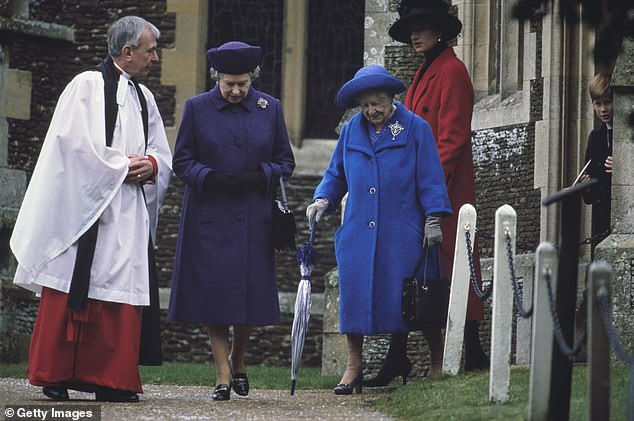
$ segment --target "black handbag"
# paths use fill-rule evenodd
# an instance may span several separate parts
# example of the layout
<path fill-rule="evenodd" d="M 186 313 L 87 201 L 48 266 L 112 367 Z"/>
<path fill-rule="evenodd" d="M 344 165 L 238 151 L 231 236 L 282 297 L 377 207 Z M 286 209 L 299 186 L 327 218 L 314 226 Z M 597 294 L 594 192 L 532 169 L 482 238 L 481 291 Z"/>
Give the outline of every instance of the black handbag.
<path fill-rule="evenodd" d="M 413 330 L 422 328 L 424 326 L 434 326 L 445 327 L 447 320 L 450 289 L 450 283 L 448 279 L 440 277 L 434 278 L 426 276 L 426 263 L 422 279 L 416 277 L 422 263 L 427 260 L 427 248 L 426 246 L 423 255 L 419 261 L 412 276 L 404 278 L 402 293 L 402 317 L 404 322 Z M 440 268 L 440 258 L 438 255 L 439 263 Z"/>
<path fill-rule="evenodd" d="M 272 238 L 275 249 L 282 251 L 287 249 L 294 250 L 296 249 L 296 243 L 295 239 L 296 233 L 296 227 L 293 213 L 289 209 L 283 178 L 279 178 L 281 198 L 274 198 L 272 206 Z"/>

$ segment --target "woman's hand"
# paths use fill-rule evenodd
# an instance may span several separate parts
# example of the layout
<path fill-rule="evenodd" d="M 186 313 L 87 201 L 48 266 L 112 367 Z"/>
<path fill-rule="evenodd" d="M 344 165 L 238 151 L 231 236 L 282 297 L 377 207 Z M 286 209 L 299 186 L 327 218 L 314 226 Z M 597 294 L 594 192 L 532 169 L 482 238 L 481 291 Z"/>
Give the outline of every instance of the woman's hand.
<path fill-rule="evenodd" d="M 429 248 L 436 246 L 441 244 L 442 240 L 442 234 L 440 226 L 440 222 L 441 218 L 437 216 L 429 215 L 425 218 L 424 233 L 424 245 Z"/>
<path fill-rule="evenodd" d="M 329 204 L 328 200 L 324 198 L 317 198 L 312 204 L 307 207 L 306 211 L 306 215 L 308 219 L 310 225 L 314 218 L 317 223 L 321 218 L 321 217 L 325 212 L 328 208 Z"/>

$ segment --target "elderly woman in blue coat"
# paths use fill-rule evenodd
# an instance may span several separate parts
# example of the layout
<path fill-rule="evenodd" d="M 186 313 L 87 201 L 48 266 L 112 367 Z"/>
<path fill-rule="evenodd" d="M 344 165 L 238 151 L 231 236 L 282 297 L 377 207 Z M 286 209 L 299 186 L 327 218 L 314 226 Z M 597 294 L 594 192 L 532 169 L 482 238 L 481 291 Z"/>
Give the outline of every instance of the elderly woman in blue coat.
<path fill-rule="evenodd" d="M 379 65 L 370 65 L 360 69 L 337 93 L 337 103 L 342 109 L 359 105 L 361 110 L 343 127 L 328 167 L 314 194 L 314 201 L 307 209 L 308 221 L 319 220 L 325 212 L 334 212 L 347 192 L 348 194 L 343 223 L 335 235 L 335 248 L 339 274 L 340 294 L 340 328 L 347 338 L 347 367 L 340 382 L 334 389 L 336 395 L 347 395 L 362 392 L 362 353 L 363 335 L 409 331 L 401 316 L 401 292 L 404 277 L 411 276 L 424 251 L 424 244 L 430 247 L 425 267 L 427 276 L 437 276 L 439 270 L 434 246 L 441 243 L 440 218 L 452 213 L 439 157 L 429 124 L 393 99 L 395 94 L 406 90 L 405 85 Z"/>
<path fill-rule="evenodd" d="M 205 324 L 209 335 L 217 374 L 216 385 L 212 396 L 213 400 L 229 400 L 231 388 L 239 395 L 248 395 L 249 387 L 243 358 L 252 326 L 279 324 L 281 320 L 275 280 L 274 250 L 271 230 L 272 208 L 275 188 L 281 175 L 285 180 L 290 177 L 295 165 L 280 102 L 276 99 L 253 88 L 250 84 L 259 72 L 261 48 L 240 42 L 229 42 L 208 51 L 212 77 L 218 82 L 210 91 L 190 98 L 186 103 L 174 150 L 173 167 L 176 174 L 185 184 L 184 202 L 177 243 L 168 318 L 172 320 Z M 229 341 L 229 327 L 233 325 L 233 342 Z"/>

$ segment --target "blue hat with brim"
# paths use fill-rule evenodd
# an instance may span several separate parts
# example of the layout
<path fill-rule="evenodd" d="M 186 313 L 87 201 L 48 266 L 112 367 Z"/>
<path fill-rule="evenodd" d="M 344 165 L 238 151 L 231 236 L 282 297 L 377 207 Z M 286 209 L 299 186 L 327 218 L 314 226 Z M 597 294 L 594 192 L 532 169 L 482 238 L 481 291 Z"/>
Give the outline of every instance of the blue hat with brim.
<path fill-rule="evenodd" d="M 343 109 L 351 108 L 357 105 L 357 97 L 364 92 L 371 91 L 384 91 L 396 94 L 405 91 L 406 85 L 401 81 L 389 73 L 383 66 L 377 65 L 368 65 L 358 70 L 352 79 L 344 84 L 338 92 L 336 98 L 336 102 L 337 106 Z"/>
<path fill-rule="evenodd" d="M 262 55 L 260 46 L 254 46 L 238 41 L 230 41 L 216 48 L 213 48 L 207 51 L 209 62 L 211 67 L 220 73 L 231 74 L 243 74 L 251 72 L 260 64 Z"/>

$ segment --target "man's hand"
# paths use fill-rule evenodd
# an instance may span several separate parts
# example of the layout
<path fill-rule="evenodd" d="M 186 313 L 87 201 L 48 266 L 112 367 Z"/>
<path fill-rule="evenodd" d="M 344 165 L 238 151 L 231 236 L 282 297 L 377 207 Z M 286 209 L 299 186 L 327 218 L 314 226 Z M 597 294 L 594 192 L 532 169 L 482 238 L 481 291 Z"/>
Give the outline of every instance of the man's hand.
<path fill-rule="evenodd" d="M 154 168 L 152 163 L 148 156 L 134 154 L 129 156 L 129 160 L 128 173 L 126 177 L 125 182 L 135 184 L 143 184 L 154 175 Z"/>
<path fill-rule="evenodd" d="M 613 157 L 608 155 L 604 163 L 605 172 L 608 173 L 612 173 L 613 167 Z"/>

